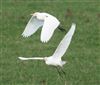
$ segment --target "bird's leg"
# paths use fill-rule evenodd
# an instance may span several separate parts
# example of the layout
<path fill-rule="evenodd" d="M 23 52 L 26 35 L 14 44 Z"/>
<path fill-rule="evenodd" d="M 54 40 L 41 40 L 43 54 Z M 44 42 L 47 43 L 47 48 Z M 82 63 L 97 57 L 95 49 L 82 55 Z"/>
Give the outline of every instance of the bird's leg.
<path fill-rule="evenodd" d="M 66 72 L 62 69 L 64 68 L 60 67 L 61 71 L 64 75 L 64 76 L 66 80 Z"/>
<path fill-rule="evenodd" d="M 62 68 L 58 66 L 53 66 L 55 67 L 57 71 L 59 76 L 60 76 L 62 82 L 66 82 L 66 74 L 65 71 L 64 72 Z M 65 76 L 65 77 L 63 76 L 64 74 Z"/>
<path fill-rule="evenodd" d="M 60 77 L 62 82 L 65 82 L 65 85 L 66 85 L 66 74 L 64 70 L 60 67 L 58 67 L 60 66 L 56 67 L 58 73 Z M 62 72 L 65 76 L 65 79 L 64 76 L 62 74 Z"/>
<path fill-rule="evenodd" d="M 56 69 L 58 73 L 62 80 L 63 80 L 63 77 L 58 67 L 56 67 Z"/>
<path fill-rule="evenodd" d="M 65 76 L 66 74 L 62 67 L 59 67 L 61 71 Z"/>
<path fill-rule="evenodd" d="M 62 79 L 64 83 L 65 81 L 65 85 L 66 85 L 66 74 L 62 67 L 59 67 L 60 70 L 63 75 L 62 74 Z"/>
<path fill-rule="evenodd" d="M 58 26 L 58 29 L 62 31 L 65 31 L 66 33 L 66 30 L 60 26 Z"/>
<path fill-rule="evenodd" d="M 61 72 L 60 72 L 58 67 L 56 67 L 57 71 L 60 77 L 61 76 L 62 78 Z"/>

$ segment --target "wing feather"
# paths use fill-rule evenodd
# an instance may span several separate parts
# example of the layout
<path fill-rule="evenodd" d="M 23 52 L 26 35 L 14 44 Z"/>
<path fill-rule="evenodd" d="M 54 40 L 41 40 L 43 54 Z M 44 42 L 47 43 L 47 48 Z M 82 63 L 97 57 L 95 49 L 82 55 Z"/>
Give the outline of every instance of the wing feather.
<path fill-rule="evenodd" d="M 32 16 L 25 28 L 24 32 L 22 34 L 23 37 L 28 37 L 35 33 L 38 29 L 40 27 L 43 25 L 43 21 L 41 20 L 36 19 L 34 16 Z"/>
<path fill-rule="evenodd" d="M 44 23 L 41 33 L 41 41 L 44 42 L 48 42 L 52 36 L 55 30 L 59 25 L 61 23 L 54 17 L 50 16 L 46 18 L 44 22 Z"/>
<path fill-rule="evenodd" d="M 68 48 L 71 42 L 72 37 L 75 31 L 76 24 L 73 23 L 70 30 L 69 31 L 65 36 L 58 46 L 56 50 L 53 55 L 53 57 L 60 59 L 64 54 Z"/>

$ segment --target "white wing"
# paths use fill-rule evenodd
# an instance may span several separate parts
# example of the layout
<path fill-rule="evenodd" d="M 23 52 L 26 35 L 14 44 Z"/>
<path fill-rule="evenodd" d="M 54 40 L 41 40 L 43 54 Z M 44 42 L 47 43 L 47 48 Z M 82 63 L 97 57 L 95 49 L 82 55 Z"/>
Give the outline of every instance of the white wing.
<path fill-rule="evenodd" d="M 49 16 L 45 18 L 43 27 L 41 33 L 41 41 L 44 42 L 48 42 L 50 38 L 51 38 L 53 34 L 55 29 L 59 26 L 60 22 L 54 17 L 53 16 Z"/>
<path fill-rule="evenodd" d="M 75 30 L 76 24 L 72 24 L 71 28 L 67 34 L 65 36 L 58 46 L 52 57 L 54 57 L 60 59 L 64 54 L 68 48 L 70 43 Z"/>
<path fill-rule="evenodd" d="M 22 34 L 23 37 L 28 37 L 35 33 L 38 29 L 38 28 L 42 26 L 44 21 L 36 19 L 34 16 L 32 16 L 27 25 L 26 26 L 26 27 L 23 33 Z"/>

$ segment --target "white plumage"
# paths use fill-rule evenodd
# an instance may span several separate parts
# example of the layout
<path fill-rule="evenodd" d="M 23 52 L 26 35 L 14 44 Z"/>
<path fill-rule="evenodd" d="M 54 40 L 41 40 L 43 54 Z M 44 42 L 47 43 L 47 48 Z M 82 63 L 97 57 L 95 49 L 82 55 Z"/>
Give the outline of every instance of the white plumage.
<path fill-rule="evenodd" d="M 47 65 L 60 66 L 62 67 L 66 62 L 61 60 L 62 57 L 65 53 L 68 48 L 70 43 L 71 43 L 71 40 L 75 30 L 76 24 L 73 23 L 69 31 L 62 40 L 58 46 L 56 50 L 52 56 L 46 57 L 37 57 L 29 58 L 19 57 L 19 59 L 24 60 L 31 60 L 29 59 L 36 60 L 44 60 Z"/>
<path fill-rule="evenodd" d="M 41 36 L 40 38 L 42 42 L 48 42 L 52 36 L 55 30 L 59 25 L 60 24 L 59 20 L 55 17 L 47 13 L 43 13 L 37 12 L 33 14 L 32 15 L 32 16 L 27 25 L 26 26 L 26 27 L 23 33 L 22 34 L 23 37 L 28 37 L 35 33 L 40 27 L 42 27 Z"/>

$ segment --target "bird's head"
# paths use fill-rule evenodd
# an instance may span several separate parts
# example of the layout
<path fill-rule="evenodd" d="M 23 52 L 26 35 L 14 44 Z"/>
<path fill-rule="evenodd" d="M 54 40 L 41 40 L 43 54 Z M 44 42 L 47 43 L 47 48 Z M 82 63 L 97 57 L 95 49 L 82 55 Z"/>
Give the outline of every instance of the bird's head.
<path fill-rule="evenodd" d="M 36 12 L 32 14 L 29 15 L 36 16 L 41 12 Z"/>

